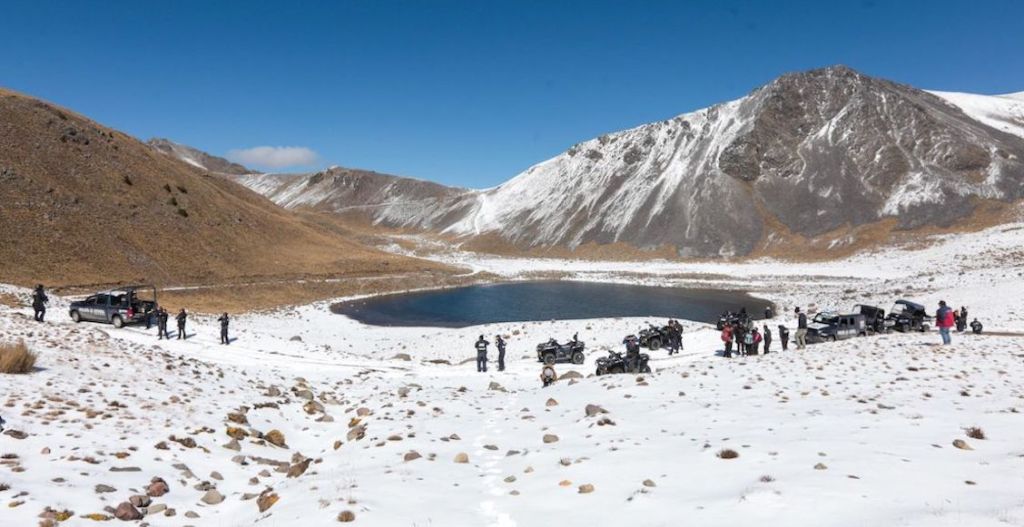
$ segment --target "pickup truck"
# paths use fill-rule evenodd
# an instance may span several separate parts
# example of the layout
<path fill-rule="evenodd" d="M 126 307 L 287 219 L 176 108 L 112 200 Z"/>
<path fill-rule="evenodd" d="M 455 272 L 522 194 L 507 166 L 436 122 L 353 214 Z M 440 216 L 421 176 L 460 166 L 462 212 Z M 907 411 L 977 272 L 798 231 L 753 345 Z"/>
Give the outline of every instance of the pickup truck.
<path fill-rule="evenodd" d="M 156 299 L 156 287 L 151 285 L 135 285 L 93 294 L 83 300 L 72 302 L 69 308 L 69 315 L 74 322 L 88 321 L 111 324 L 116 328 L 120 328 L 127 324 L 143 322 L 155 311 L 158 305 Z M 140 293 L 149 298 L 141 298 Z"/>

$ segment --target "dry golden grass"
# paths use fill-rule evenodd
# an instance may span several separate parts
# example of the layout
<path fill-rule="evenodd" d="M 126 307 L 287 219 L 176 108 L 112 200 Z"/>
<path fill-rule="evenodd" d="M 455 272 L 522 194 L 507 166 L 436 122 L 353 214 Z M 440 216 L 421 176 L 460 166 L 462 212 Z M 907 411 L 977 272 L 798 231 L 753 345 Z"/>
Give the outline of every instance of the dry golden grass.
<path fill-rule="evenodd" d="M 717 457 L 724 459 L 734 459 L 739 457 L 739 454 L 735 451 L 731 449 L 722 449 L 717 453 Z"/>
<path fill-rule="evenodd" d="M 982 429 L 978 427 L 972 427 L 965 429 L 965 432 L 968 437 L 975 439 L 982 440 L 986 439 L 986 435 Z"/>
<path fill-rule="evenodd" d="M 0 304 L 9 307 L 20 307 L 22 304 L 18 297 L 12 294 L 8 293 L 0 293 Z"/>
<path fill-rule="evenodd" d="M 31 372 L 36 364 L 37 357 L 34 353 L 30 351 L 24 341 L 20 341 L 16 343 L 0 343 L 0 373 L 9 374 L 22 374 Z"/>

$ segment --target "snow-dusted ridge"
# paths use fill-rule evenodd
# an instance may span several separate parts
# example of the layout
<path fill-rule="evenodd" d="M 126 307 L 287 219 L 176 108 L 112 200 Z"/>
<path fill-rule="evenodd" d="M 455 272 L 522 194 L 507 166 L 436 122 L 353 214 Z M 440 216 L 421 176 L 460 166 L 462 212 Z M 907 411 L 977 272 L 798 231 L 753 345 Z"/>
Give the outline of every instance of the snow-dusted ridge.
<path fill-rule="evenodd" d="M 946 227 L 971 215 L 979 199 L 1009 202 L 1024 196 L 1024 135 L 1019 102 L 1011 96 L 993 97 L 923 91 L 837 66 L 783 76 L 739 99 L 661 121 L 585 141 L 489 190 L 462 190 L 381 175 L 356 177 L 339 169 L 308 175 L 242 177 L 239 181 L 285 206 L 354 214 L 380 225 L 427 230 L 471 238 L 488 235 L 520 248 L 618 244 L 645 249 L 672 247 L 681 256 L 741 256 L 760 249 L 783 250 L 794 240 L 813 239 L 831 247 L 858 243 L 857 228 L 894 218 L 902 230 L 928 226 Z"/>

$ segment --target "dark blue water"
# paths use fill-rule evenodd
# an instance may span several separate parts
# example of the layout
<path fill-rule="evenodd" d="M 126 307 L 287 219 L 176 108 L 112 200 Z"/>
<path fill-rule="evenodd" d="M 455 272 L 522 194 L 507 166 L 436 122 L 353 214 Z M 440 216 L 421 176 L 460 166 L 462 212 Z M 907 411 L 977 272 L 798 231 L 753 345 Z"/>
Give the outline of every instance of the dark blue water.
<path fill-rule="evenodd" d="M 753 315 L 761 314 L 769 303 L 740 291 L 642 286 L 591 282 L 549 281 L 545 282 L 523 282 L 477 285 L 451 289 L 382 296 L 331 305 L 332 312 L 348 316 L 366 324 L 382 326 L 409 326 L 464 327 L 486 323 L 645 316 L 715 322 L 724 310 L 737 311 L 743 306 Z"/>

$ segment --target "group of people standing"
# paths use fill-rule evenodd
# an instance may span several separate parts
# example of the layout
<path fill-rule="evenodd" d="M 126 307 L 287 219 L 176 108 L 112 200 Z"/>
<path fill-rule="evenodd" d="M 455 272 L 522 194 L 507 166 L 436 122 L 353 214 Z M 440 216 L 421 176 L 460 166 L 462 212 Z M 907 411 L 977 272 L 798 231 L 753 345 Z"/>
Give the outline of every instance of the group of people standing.
<path fill-rule="evenodd" d="M 669 351 L 669 356 L 680 352 L 682 348 L 682 335 L 683 329 L 682 325 L 678 320 L 670 319 L 666 325 L 667 333 L 667 341 L 666 345 Z"/>
<path fill-rule="evenodd" d="M 484 335 L 480 335 L 474 346 L 477 352 L 477 356 L 476 360 L 478 372 L 487 372 L 488 350 L 491 343 L 485 339 Z M 496 335 L 495 340 L 495 344 L 498 351 L 498 372 L 505 371 L 505 359 L 506 343 L 501 335 Z"/>
<path fill-rule="evenodd" d="M 747 313 L 744 307 L 736 317 L 728 313 L 723 318 L 728 319 L 721 331 L 720 337 L 724 345 L 724 357 L 732 358 L 734 346 L 737 354 L 743 356 L 760 354 L 763 345 L 763 354 L 770 354 L 774 337 L 770 326 L 766 323 L 759 329 Z M 807 324 L 806 315 L 796 308 L 798 319 L 797 325 L 796 344 L 798 349 L 803 349 L 806 344 L 806 336 Z M 789 328 L 783 324 L 778 324 L 777 328 L 782 350 L 787 352 L 790 338 Z M 775 316 L 770 306 L 765 309 L 765 318 L 770 319 Z"/>

